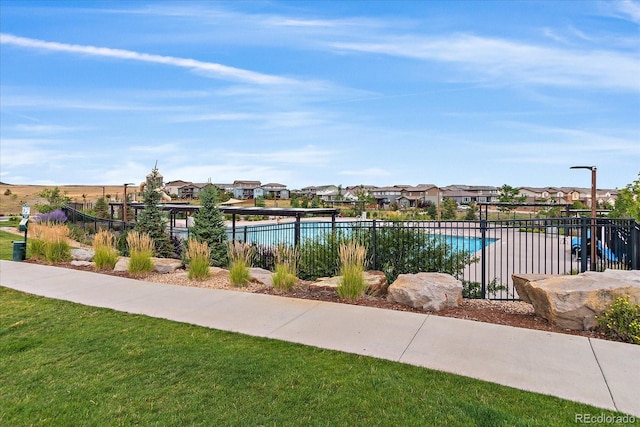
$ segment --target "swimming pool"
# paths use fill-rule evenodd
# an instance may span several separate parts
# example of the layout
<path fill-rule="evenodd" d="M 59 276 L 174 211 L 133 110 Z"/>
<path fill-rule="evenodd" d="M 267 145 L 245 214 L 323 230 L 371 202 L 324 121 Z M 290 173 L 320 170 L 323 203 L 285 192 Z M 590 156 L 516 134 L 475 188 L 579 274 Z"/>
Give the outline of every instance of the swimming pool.
<path fill-rule="evenodd" d="M 295 238 L 295 226 L 291 223 L 286 224 L 259 226 L 247 226 L 236 229 L 236 239 L 250 244 L 256 244 L 264 246 L 277 246 L 278 244 L 293 245 Z M 446 244 L 455 252 L 475 253 L 482 249 L 482 239 L 477 237 L 432 233 L 427 232 L 431 241 Z M 332 232 L 331 223 L 310 223 L 301 223 L 300 230 L 300 240 L 302 244 L 310 240 L 323 240 Z M 348 238 L 359 230 L 371 230 L 366 226 L 360 226 L 352 224 L 337 224 L 335 232 L 344 238 Z M 489 246 L 498 239 L 485 238 L 485 246 Z M 232 230 L 228 228 L 227 233 L 228 239 L 232 241 Z M 380 227 L 379 231 L 385 229 Z"/>

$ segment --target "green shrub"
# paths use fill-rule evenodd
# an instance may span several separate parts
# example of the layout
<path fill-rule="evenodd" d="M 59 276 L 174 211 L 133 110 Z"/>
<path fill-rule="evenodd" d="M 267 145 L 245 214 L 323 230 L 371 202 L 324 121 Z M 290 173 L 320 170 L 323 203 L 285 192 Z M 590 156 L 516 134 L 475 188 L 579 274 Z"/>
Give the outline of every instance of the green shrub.
<path fill-rule="evenodd" d="M 225 217 L 217 206 L 219 198 L 218 190 L 212 186 L 207 186 L 200 192 L 200 201 L 201 207 L 194 216 L 194 225 L 190 229 L 190 234 L 196 239 L 201 242 L 206 242 L 210 251 L 210 265 L 218 267 L 226 267 L 228 264 L 228 247 L 225 221 Z"/>
<path fill-rule="evenodd" d="M 272 275 L 273 287 L 282 291 L 290 291 L 294 286 L 298 280 L 295 274 L 291 273 L 290 269 L 287 265 L 283 264 L 277 264 L 275 267 L 275 271 Z"/>
<path fill-rule="evenodd" d="M 229 253 L 228 254 L 230 262 L 230 280 L 233 285 L 238 286 L 246 286 L 250 280 L 250 274 L 249 270 L 253 256 L 253 251 L 252 247 L 244 243 L 237 242 L 229 243 L 228 249 Z"/>
<path fill-rule="evenodd" d="M 27 258 L 31 258 L 35 259 L 40 260 L 45 258 L 45 252 L 46 244 L 44 240 L 39 238 L 35 238 L 31 237 L 33 238 L 28 239 L 27 248 L 27 255 L 26 253 Z"/>
<path fill-rule="evenodd" d="M 462 292 L 463 298 L 478 299 L 482 298 L 482 294 L 481 283 L 462 280 L 463 290 Z M 507 291 L 507 297 L 509 296 L 508 292 L 508 288 L 504 285 L 498 282 L 498 278 L 494 276 L 494 278 L 486 287 L 486 292 L 487 296 L 495 296 L 498 292 L 502 292 Z"/>
<path fill-rule="evenodd" d="M 115 248 L 115 244 L 116 240 L 114 234 L 106 230 L 102 230 L 94 236 L 93 244 L 94 254 L 93 259 L 97 270 L 113 270 L 119 258 L 117 250 Z"/>
<path fill-rule="evenodd" d="M 31 236 L 27 244 L 30 257 L 44 260 L 48 263 L 54 263 L 68 261 L 71 259 L 71 247 L 68 241 L 69 230 L 66 225 L 56 224 L 41 224 L 35 222 L 29 226 L 29 233 Z"/>
<path fill-rule="evenodd" d="M 640 344 L 640 304 L 631 304 L 628 297 L 618 297 L 607 311 L 601 316 L 596 317 L 600 329 L 605 332 L 608 336 L 618 340 L 634 344 Z"/>
<path fill-rule="evenodd" d="M 297 271 L 298 253 L 296 249 L 281 244 L 276 248 L 275 259 L 276 257 L 275 271 L 272 275 L 273 283 L 274 288 L 284 291 L 290 291 L 294 286 L 297 281 Z"/>
<path fill-rule="evenodd" d="M 127 234 L 127 240 L 130 256 L 129 265 L 128 269 L 130 273 L 135 274 L 146 273 L 152 271 L 154 267 L 151 259 L 154 253 L 154 243 L 148 234 L 140 233 L 136 231 L 133 231 Z"/>
<path fill-rule="evenodd" d="M 185 252 L 185 256 L 188 262 L 189 267 L 188 274 L 188 279 L 203 280 L 210 276 L 210 250 L 206 242 L 199 242 L 194 239 L 190 239 L 187 244 L 187 248 Z"/>
<path fill-rule="evenodd" d="M 73 240 L 82 244 L 91 245 L 92 243 L 90 236 L 89 230 L 74 224 L 66 224 L 69 229 L 69 237 Z"/>
<path fill-rule="evenodd" d="M 366 249 L 354 242 L 350 242 L 340 246 L 339 252 L 341 265 L 340 272 L 342 278 L 337 288 L 338 297 L 345 299 L 353 300 L 363 295 L 366 289 L 366 284 L 364 280 L 364 276 Z"/>

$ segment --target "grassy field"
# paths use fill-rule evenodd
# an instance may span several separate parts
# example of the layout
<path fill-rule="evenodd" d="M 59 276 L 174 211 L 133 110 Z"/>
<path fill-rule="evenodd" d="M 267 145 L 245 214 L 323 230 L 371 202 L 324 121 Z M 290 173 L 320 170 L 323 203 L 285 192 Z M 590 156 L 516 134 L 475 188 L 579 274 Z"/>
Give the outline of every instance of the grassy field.
<path fill-rule="evenodd" d="M 538 426 L 573 425 L 575 413 L 606 414 L 610 412 L 548 396 L 525 392 L 476 380 L 387 361 L 277 341 L 251 337 L 162 320 L 32 296 L 0 287 L 0 425 L 349 425 L 369 425 Z"/>
<path fill-rule="evenodd" d="M 45 189 L 53 189 L 57 186 L 23 185 L 18 185 L 0 184 L 0 214 L 7 216 L 16 215 L 20 215 L 22 205 L 26 203 L 32 206 L 36 203 L 42 203 L 46 201 L 37 195 Z M 104 194 L 121 199 L 123 194 L 123 186 L 111 186 L 70 185 L 57 187 L 73 201 L 80 203 L 87 202 L 94 202 Z"/>

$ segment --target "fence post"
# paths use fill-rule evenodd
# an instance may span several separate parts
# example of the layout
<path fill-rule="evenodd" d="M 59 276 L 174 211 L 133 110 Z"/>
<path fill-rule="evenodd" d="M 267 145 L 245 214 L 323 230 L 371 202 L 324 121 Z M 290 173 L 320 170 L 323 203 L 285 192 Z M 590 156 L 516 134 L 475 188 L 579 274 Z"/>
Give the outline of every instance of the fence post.
<path fill-rule="evenodd" d="M 301 218 L 299 214 L 296 214 L 296 219 L 294 231 L 294 247 L 298 248 L 300 243 L 301 227 Z"/>
<path fill-rule="evenodd" d="M 588 226 L 587 217 L 583 216 L 581 218 L 581 268 L 581 273 L 587 271 L 587 258 L 590 254 L 587 246 L 589 237 L 588 234 Z"/>
<path fill-rule="evenodd" d="M 486 262 L 487 264 L 486 255 L 486 237 L 487 223 L 487 219 L 480 220 L 481 236 L 481 295 L 484 300 L 486 297 Z"/>
<path fill-rule="evenodd" d="M 243 242 L 246 243 L 247 243 L 248 230 L 246 224 L 243 228 Z"/>
<path fill-rule="evenodd" d="M 638 261 L 640 257 L 640 247 L 639 249 L 640 241 L 640 228 L 638 228 L 638 225 L 635 220 L 630 220 L 630 226 L 629 224 L 630 232 L 630 240 L 631 248 L 630 252 L 631 260 L 631 269 L 636 270 L 640 269 L 640 266 L 638 265 Z"/>
<path fill-rule="evenodd" d="M 371 241 L 372 247 L 373 269 L 378 271 L 377 262 L 377 231 L 376 222 L 375 218 L 372 222 L 372 243 Z"/>

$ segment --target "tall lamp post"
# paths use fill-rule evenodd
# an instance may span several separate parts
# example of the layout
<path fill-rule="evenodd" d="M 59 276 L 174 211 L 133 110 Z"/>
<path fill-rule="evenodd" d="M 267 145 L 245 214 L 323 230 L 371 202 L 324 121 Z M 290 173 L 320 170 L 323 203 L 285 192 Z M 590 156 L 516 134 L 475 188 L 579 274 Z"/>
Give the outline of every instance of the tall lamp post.
<path fill-rule="evenodd" d="M 569 169 L 586 169 L 591 170 L 591 230 L 591 234 L 590 238 L 591 242 L 590 254 L 591 260 L 591 271 L 596 271 L 596 227 L 597 205 L 596 182 L 596 173 L 597 169 L 596 166 L 573 166 Z"/>
<path fill-rule="evenodd" d="M 126 228 L 127 216 L 127 205 L 126 207 L 127 201 L 127 187 L 131 185 L 136 185 L 133 183 L 126 183 L 124 184 L 123 201 L 123 214 L 122 218 Z"/>

